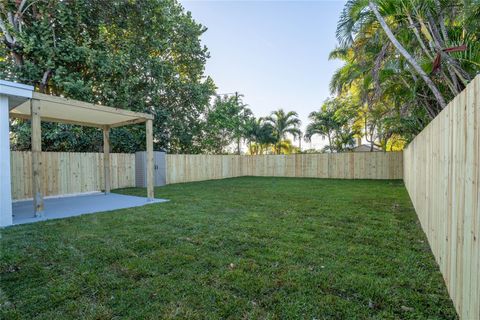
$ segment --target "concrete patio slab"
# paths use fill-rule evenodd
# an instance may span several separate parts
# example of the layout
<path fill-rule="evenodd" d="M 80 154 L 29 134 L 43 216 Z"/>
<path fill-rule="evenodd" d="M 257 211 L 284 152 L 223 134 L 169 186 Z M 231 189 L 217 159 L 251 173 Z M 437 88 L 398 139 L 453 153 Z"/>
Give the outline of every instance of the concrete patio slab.
<path fill-rule="evenodd" d="M 152 201 L 147 201 L 147 198 L 127 195 L 95 193 L 95 194 L 69 196 L 54 198 L 46 198 L 44 201 L 44 217 L 40 218 L 33 217 L 33 201 L 29 200 L 13 202 L 13 224 L 15 225 L 55 219 L 65 218 L 80 215 L 135 207 L 164 202 L 169 201 L 164 199 L 155 199 Z"/>

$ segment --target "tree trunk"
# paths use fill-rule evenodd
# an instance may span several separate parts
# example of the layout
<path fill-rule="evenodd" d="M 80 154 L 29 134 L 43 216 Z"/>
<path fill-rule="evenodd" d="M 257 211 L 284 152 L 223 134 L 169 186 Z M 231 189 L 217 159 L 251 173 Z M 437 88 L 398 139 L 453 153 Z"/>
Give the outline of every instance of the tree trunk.
<path fill-rule="evenodd" d="M 240 155 L 241 153 L 241 139 L 239 136 L 237 139 L 237 154 Z"/>
<path fill-rule="evenodd" d="M 447 63 L 447 68 L 451 79 L 447 78 L 443 71 L 442 72 L 447 81 L 452 89 L 452 93 L 457 96 L 463 88 L 460 86 L 457 78 L 456 69 L 458 69 L 460 79 L 465 87 L 469 80 L 469 74 L 464 71 L 455 59 L 451 58 L 448 54 L 443 51 L 447 46 L 448 40 L 448 35 L 444 34 L 444 39 L 442 36 L 436 25 L 435 20 L 429 11 L 428 14 L 428 25 L 430 29 L 431 35 L 433 40 L 432 43 L 436 51 Z M 442 25 L 443 19 L 441 16 L 439 19 L 439 24 Z"/>
<path fill-rule="evenodd" d="M 44 72 L 41 82 L 39 86 L 39 91 L 46 94 L 47 92 L 48 81 L 51 74 L 51 70 L 49 68 L 48 70 Z"/>
<path fill-rule="evenodd" d="M 432 92 L 442 109 L 446 107 L 446 103 L 441 93 L 433 82 L 412 56 L 408 52 L 400 43 L 396 38 L 391 30 L 379 12 L 376 4 L 370 1 L 369 6 L 375 15 L 382 28 L 392 43 L 397 49 L 401 55 L 402 55 L 425 82 Z"/>

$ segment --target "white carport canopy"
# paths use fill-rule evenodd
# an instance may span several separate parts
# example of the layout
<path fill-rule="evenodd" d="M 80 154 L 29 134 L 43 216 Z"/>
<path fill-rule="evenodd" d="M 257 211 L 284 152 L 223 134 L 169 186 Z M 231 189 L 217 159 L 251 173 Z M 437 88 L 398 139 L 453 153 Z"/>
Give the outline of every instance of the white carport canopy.
<path fill-rule="evenodd" d="M 24 119 L 31 119 L 32 131 L 32 185 L 34 209 L 34 216 L 41 216 L 43 212 L 42 170 L 41 153 L 41 121 L 56 122 L 101 128 L 104 135 L 104 155 L 105 193 L 110 193 L 110 152 L 109 133 L 111 128 L 146 122 L 147 170 L 147 191 L 149 200 L 154 198 L 153 177 L 154 168 L 153 155 L 153 115 L 88 103 L 70 99 L 33 92 L 33 87 L 12 82 L 0 80 L 0 187 L 0 226 L 7 226 L 12 224 L 12 216 L 10 164 L 9 121 L 9 117 Z"/>

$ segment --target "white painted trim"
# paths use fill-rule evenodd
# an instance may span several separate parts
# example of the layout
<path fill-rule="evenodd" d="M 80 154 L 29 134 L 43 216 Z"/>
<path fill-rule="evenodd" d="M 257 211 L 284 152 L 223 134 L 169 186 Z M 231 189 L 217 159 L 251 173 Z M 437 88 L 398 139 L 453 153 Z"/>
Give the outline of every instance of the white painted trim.
<path fill-rule="evenodd" d="M 11 184 L 10 153 L 9 119 L 9 96 L 0 94 L 0 227 L 4 227 L 12 225 L 12 207 Z"/>
<path fill-rule="evenodd" d="M 33 95 L 34 86 L 31 86 L 3 80 L 0 80 L 0 94 L 11 96 L 15 96 L 18 97 L 31 99 Z"/>
<path fill-rule="evenodd" d="M 29 85 L 13 82 L 4 80 L 0 80 L 0 85 L 8 86 L 13 87 L 14 87 L 31 91 L 35 90 L 34 89 L 34 87 Z"/>

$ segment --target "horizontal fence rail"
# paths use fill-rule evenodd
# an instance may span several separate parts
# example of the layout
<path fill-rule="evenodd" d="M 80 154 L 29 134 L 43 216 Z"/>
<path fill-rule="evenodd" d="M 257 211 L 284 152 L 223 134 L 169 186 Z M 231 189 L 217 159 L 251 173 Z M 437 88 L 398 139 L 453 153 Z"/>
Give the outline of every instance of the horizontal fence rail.
<path fill-rule="evenodd" d="M 409 145 L 404 152 L 404 181 L 428 241 L 445 280 L 446 284 L 459 316 L 463 319 L 480 319 L 480 170 L 480 75 L 440 113 Z"/>
<path fill-rule="evenodd" d="M 283 155 L 261 155 L 253 156 L 231 155 L 167 155 L 166 162 L 167 184 L 246 176 L 306 177 L 317 178 L 360 179 L 403 179 L 403 157 L 401 152 L 358 152 L 356 153 L 307 154 Z"/>
<path fill-rule="evenodd" d="M 98 191 L 104 189 L 103 153 L 77 153 L 55 152 L 42 152 L 43 186 L 44 195 L 47 196 L 73 194 Z M 11 151 L 11 160 L 12 194 L 12 199 L 25 199 L 32 198 L 32 175 L 31 152 L 27 152 Z M 111 173 L 111 188 L 135 187 L 135 154 L 126 154 L 110 153 Z"/>

